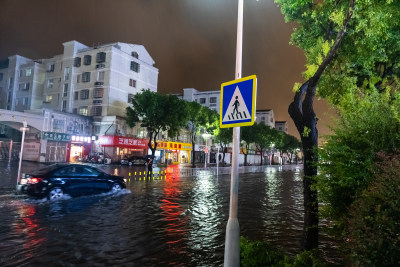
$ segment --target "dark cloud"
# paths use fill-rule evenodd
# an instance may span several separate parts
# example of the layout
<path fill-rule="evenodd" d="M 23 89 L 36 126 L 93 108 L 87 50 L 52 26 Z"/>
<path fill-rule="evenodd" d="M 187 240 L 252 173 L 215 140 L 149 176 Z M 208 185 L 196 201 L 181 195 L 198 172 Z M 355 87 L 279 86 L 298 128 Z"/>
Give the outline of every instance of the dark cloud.
<path fill-rule="evenodd" d="M 234 79 L 236 46 L 237 0 L 34 0 L 0 0 L 0 59 L 16 53 L 34 59 L 51 57 L 62 52 L 62 42 L 76 40 L 90 46 L 97 43 L 108 43 L 118 41 L 132 43 L 143 44 L 154 59 L 159 70 L 159 91 L 165 93 L 181 93 L 183 88 L 192 87 L 200 91 L 219 90 L 221 83 Z M 294 82 L 302 82 L 301 73 L 304 69 L 305 60 L 302 51 L 295 47 L 289 45 L 290 35 L 294 25 L 285 23 L 278 7 L 270 0 L 245 0 L 244 12 L 243 67 L 243 76 L 257 74 L 258 80 L 257 109 L 274 109 L 276 120 L 288 120 L 291 134 L 297 135 L 293 124 L 287 112 L 287 108 L 293 96 L 292 89 Z M 326 132 L 325 102 L 316 101 L 317 112 L 320 119 L 319 124 L 320 132 Z"/>

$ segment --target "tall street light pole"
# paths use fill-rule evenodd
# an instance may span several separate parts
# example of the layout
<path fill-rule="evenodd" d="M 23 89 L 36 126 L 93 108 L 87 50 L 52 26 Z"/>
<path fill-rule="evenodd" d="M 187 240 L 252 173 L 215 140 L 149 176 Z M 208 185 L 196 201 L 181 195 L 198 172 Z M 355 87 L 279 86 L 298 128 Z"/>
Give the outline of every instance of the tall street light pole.
<path fill-rule="evenodd" d="M 26 131 L 30 129 L 27 126 L 27 121 L 24 117 L 23 122 L 23 127 L 22 127 L 19 129 L 23 132 L 22 133 L 21 150 L 20 151 L 19 164 L 17 180 L 17 184 L 19 184 L 21 180 L 21 168 L 23 153 L 24 144 L 25 134 Z"/>
<path fill-rule="evenodd" d="M 224 258 L 224 267 L 239 267 L 240 261 L 240 252 L 239 245 L 240 229 L 237 216 L 238 206 L 238 194 L 239 174 L 238 169 L 239 165 L 238 163 L 239 149 L 240 127 L 233 127 L 233 134 L 232 165 L 231 177 L 231 181 L 230 204 L 229 217 L 226 229 L 225 249 Z M 238 0 L 238 12 L 237 35 L 236 64 L 235 79 L 240 79 L 242 75 L 242 65 L 243 21 L 243 0 Z"/>

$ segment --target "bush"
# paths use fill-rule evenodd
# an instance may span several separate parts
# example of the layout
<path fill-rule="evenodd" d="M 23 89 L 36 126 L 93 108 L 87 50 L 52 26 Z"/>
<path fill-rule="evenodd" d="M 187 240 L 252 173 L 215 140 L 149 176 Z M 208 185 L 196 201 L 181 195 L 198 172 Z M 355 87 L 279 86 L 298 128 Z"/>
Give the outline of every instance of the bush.
<path fill-rule="evenodd" d="M 287 256 L 281 251 L 275 247 L 271 245 L 266 242 L 258 241 L 249 241 L 243 237 L 241 237 L 240 242 L 240 266 L 247 267 L 259 267 L 263 266 L 286 267 L 313 267 L 328 266 L 321 257 L 318 250 L 304 251 L 298 254 L 292 259 Z"/>
<path fill-rule="evenodd" d="M 374 173 L 376 179 L 349 208 L 349 217 L 346 221 L 346 225 L 349 232 L 348 246 L 355 261 L 364 266 L 400 266 L 400 154 L 392 155 L 386 155 L 380 152 L 377 157 L 381 160 L 376 165 L 377 167 Z"/>
<path fill-rule="evenodd" d="M 240 265 L 244 267 L 270 266 L 285 266 L 283 263 L 289 259 L 280 251 L 275 247 L 265 242 L 257 241 L 249 241 L 242 236 L 240 239 Z"/>

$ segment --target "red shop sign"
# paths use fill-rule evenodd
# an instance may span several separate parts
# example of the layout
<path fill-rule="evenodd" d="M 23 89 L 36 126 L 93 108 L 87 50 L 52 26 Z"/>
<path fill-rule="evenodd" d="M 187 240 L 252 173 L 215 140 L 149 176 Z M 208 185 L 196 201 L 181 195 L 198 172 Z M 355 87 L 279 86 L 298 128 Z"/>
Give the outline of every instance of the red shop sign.
<path fill-rule="evenodd" d="M 116 136 L 112 135 L 114 136 L 101 136 L 99 139 L 100 143 L 102 147 L 118 147 L 122 148 L 141 149 L 146 149 L 148 146 L 148 140 L 144 139 L 133 138 L 118 136 Z"/>

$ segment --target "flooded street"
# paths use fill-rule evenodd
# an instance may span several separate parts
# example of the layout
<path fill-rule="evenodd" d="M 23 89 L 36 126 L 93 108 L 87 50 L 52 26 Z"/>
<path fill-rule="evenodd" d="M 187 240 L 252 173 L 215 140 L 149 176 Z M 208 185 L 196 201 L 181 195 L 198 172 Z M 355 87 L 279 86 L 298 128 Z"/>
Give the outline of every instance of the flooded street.
<path fill-rule="evenodd" d="M 49 265 L 76 266 L 222 266 L 223 262 L 225 232 L 229 208 L 230 175 L 215 176 L 205 172 L 193 177 L 180 177 L 147 181 L 131 179 L 127 184 L 127 189 L 115 194 L 106 194 L 65 199 L 57 201 L 37 200 L 21 195 L 15 195 L 13 182 L 16 178 L 9 177 L 19 165 L 7 167 L 8 162 L 0 162 L 0 232 L 0 266 L 44 266 Z M 290 166 L 276 167 L 266 167 L 265 173 L 254 173 L 240 174 L 239 189 L 239 208 L 238 212 L 241 234 L 249 239 L 266 240 L 271 242 L 292 255 L 299 252 L 303 215 L 301 170 L 299 166 Z M 101 166 L 110 173 L 114 173 L 116 167 L 119 174 L 125 176 L 136 169 L 125 166 Z M 23 172 L 38 168 L 39 164 L 23 162 Z M 322 247 L 329 247 L 329 241 L 322 240 Z"/>

